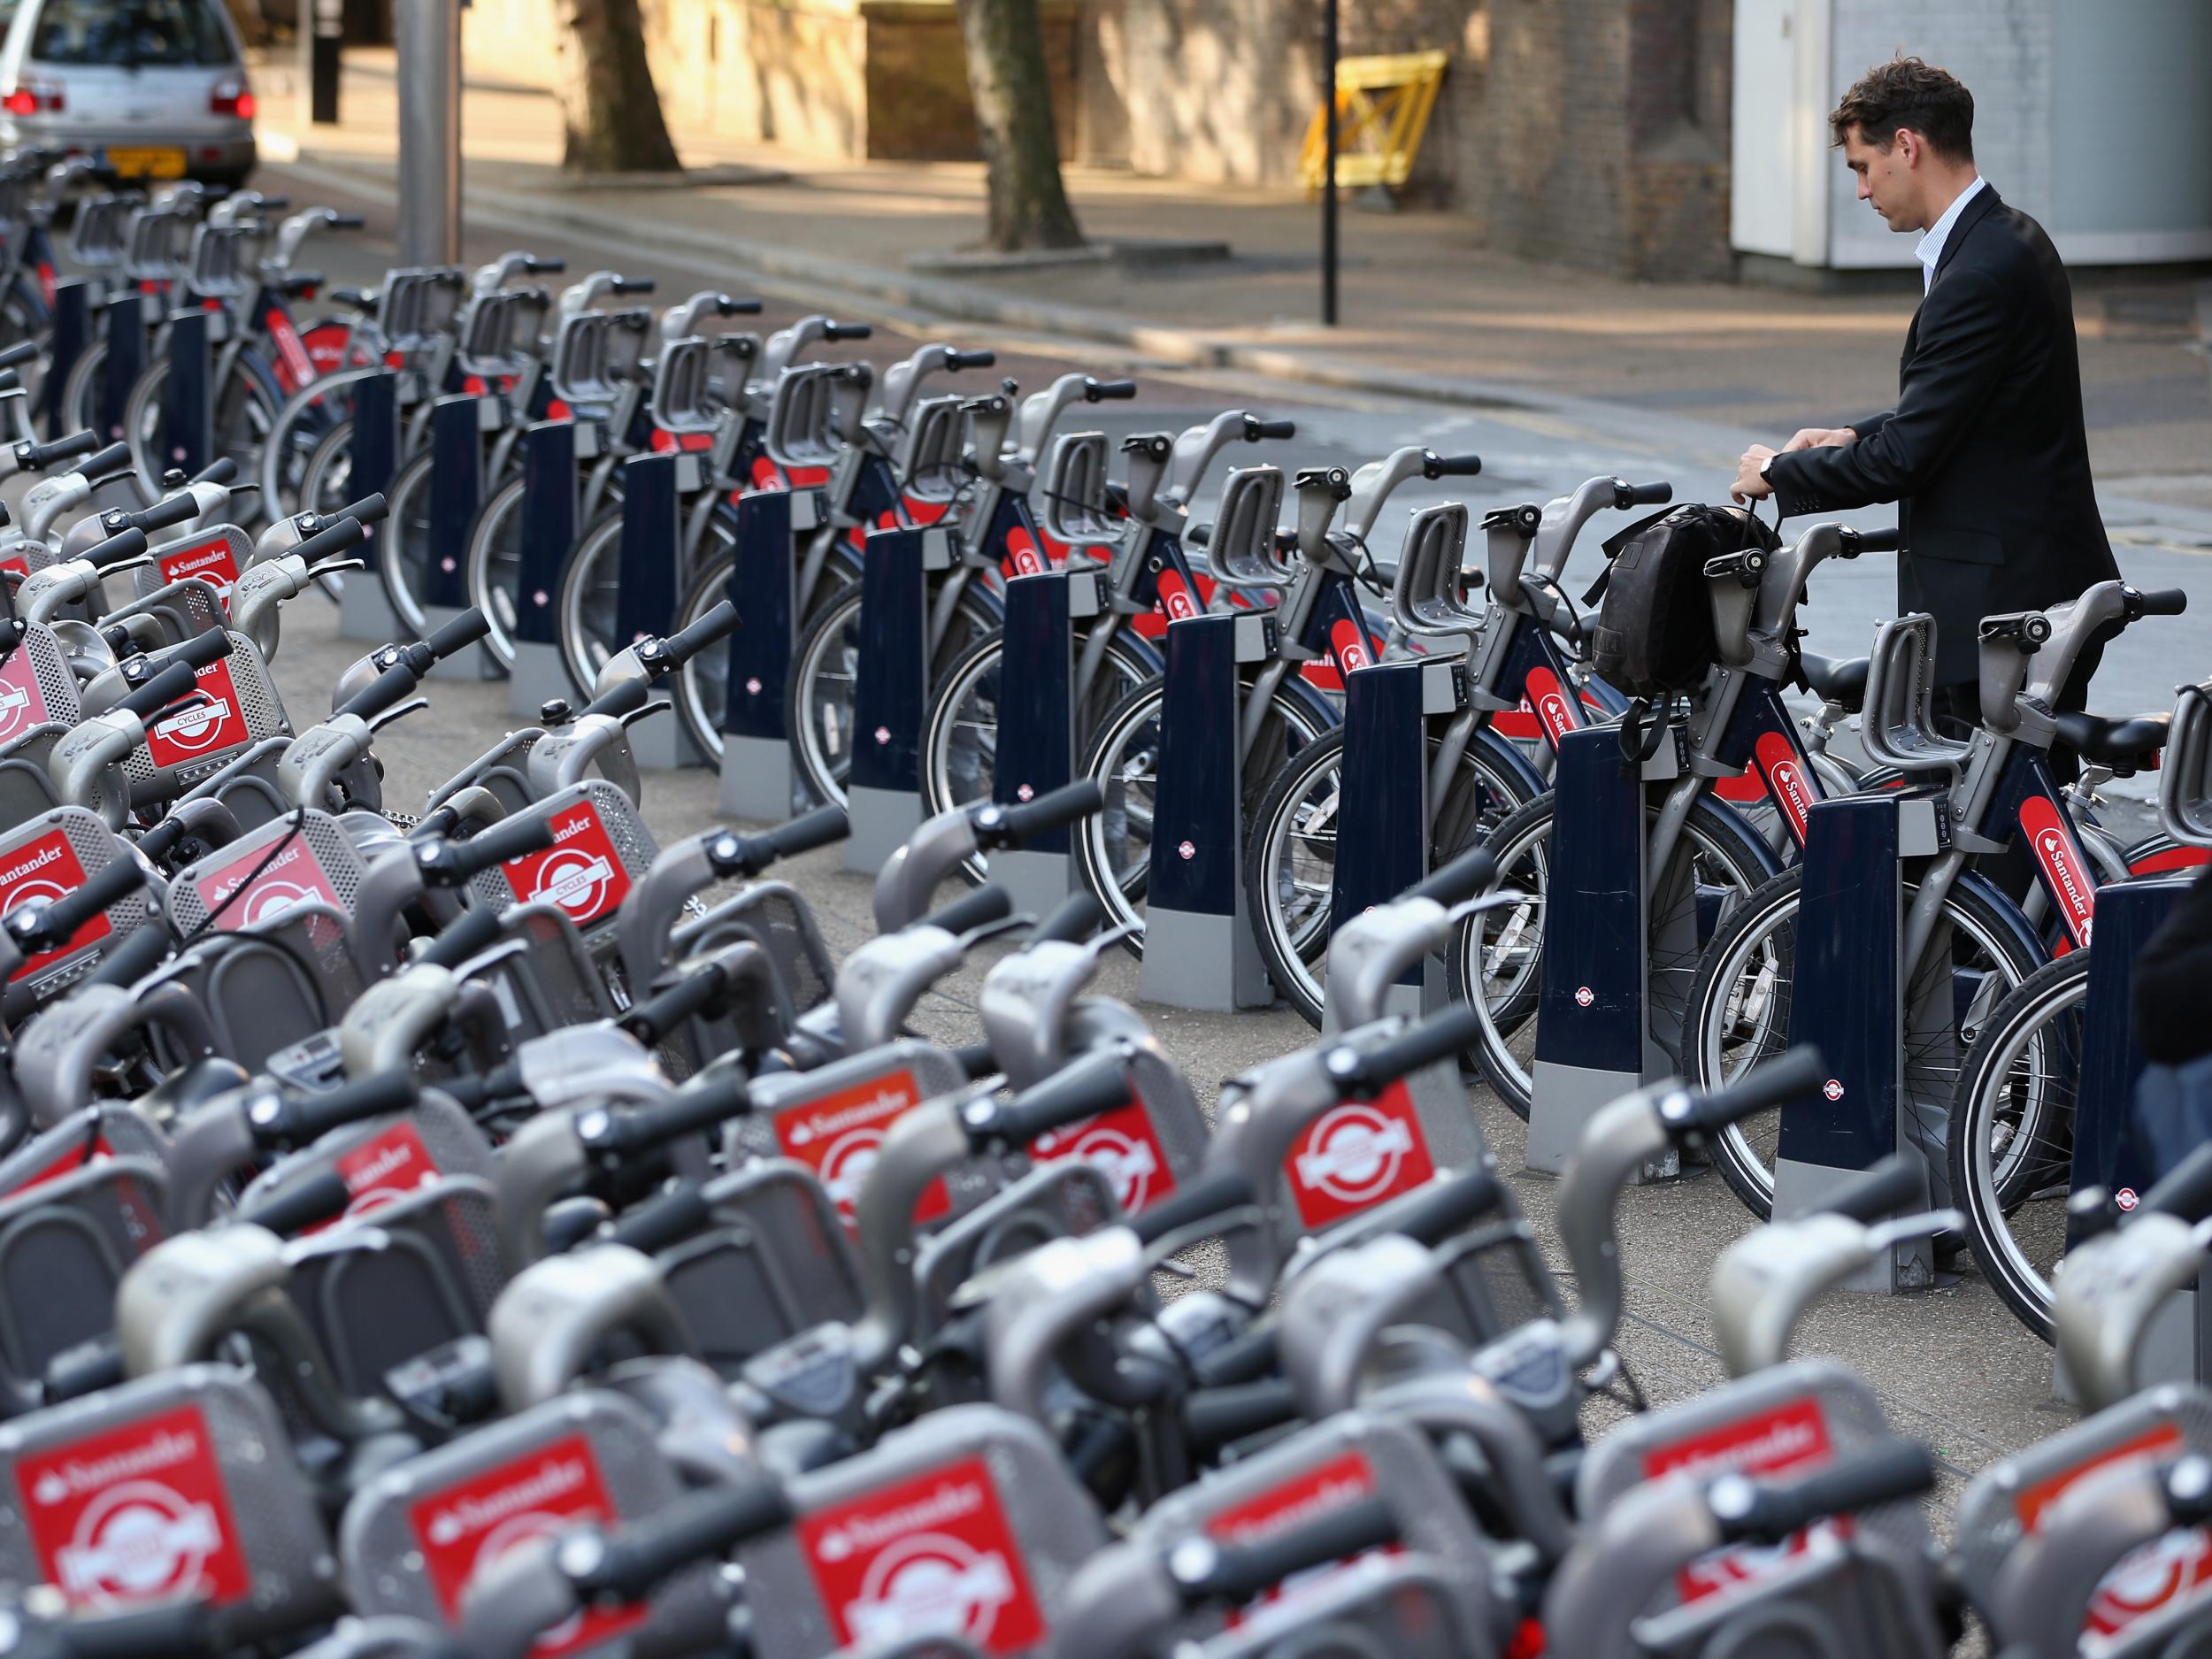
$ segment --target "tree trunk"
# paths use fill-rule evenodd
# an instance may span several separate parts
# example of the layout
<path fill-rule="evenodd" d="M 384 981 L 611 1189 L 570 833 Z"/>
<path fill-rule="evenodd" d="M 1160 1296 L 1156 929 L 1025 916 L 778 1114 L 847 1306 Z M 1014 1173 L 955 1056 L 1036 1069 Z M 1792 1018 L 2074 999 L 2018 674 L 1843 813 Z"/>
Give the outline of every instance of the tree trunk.
<path fill-rule="evenodd" d="M 1083 245 L 1084 237 L 1065 194 L 1059 166 L 1056 132 L 1036 0 L 958 0 L 968 77 L 987 175 L 988 203 L 987 247 L 1002 251 L 1074 248 Z"/>
<path fill-rule="evenodd" d="M 565 133 L 564 169 L 588 173 L 675 172 L 681 166 L 666 129 L 649 62 L 638 0 L 562 0 L 560 102 Z"/>

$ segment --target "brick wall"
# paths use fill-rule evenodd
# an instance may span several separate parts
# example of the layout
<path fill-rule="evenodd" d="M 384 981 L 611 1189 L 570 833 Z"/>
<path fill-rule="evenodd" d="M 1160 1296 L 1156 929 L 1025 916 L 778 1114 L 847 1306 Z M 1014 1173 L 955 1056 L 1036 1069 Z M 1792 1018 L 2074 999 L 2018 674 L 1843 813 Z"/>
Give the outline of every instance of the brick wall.
<path fill-rule="evenodd" d="M 1468 213 L 1493 247 L 1517 255 L 1663 280 L 1725 275 L 1730 44 L 1733 0 L 1344 0 L 1340 50 L 1351 56 L 1442 48 L 1451 59 L 1407 197 Z M 1078 153 L 1145 173 L 1279 187 L 1295 183 L 1299 144 L 1318 100 L 1320 0 L 1105 0 L 1087 19 L 1080 82 L 1085 110 Z"/>

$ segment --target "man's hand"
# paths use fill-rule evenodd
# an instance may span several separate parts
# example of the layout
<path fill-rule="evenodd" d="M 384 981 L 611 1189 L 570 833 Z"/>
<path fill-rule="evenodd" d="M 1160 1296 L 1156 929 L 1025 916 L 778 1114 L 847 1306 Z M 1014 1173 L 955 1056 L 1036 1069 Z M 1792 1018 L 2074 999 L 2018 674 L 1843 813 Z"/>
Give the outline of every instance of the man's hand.
<path fill-rule="evenodd" d="M 1854 428 L 1844 426 L 1830 429 L 1807 428 L 1799 430 L 1782 448 L 1785 453 L 1818 447 L 1840 447 L 1855 442 L 1858 435 Z"/>
<path fill-rule="evenodd" d="M 1761 468 L 1778 452 L 1765 446 L 1755 445 L 1746 450 L 1740 459 L 1738 475 L 1731 489 L 1732 497 L 1737 504 L 1743 505 L 1753 500 L 1765 499 L 1771 495 L 1770 486 L 1761 474 Z"/>

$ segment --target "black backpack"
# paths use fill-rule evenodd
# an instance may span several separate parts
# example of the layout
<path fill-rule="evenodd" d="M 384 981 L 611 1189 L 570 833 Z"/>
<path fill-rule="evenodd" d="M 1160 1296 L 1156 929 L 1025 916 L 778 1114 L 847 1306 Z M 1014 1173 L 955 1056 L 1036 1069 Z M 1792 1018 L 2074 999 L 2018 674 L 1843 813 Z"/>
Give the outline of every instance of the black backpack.
<path fill-rule="evenodd" d="M 1632 699 L 1659 699 L 1688 690 L 1697 685 L 1716 658 L 1709 585 L 1703 571 L 1708 559 L 1756 546 L 1771 553 L 1780 546 L 1777 534 L 1748 511 L 1689 503 L 1632 525 L 1603 544 L 1610 563 L 1600 583 L 1603 603 L 1593 636 L 1592 664 L 1600 678 Z"/>

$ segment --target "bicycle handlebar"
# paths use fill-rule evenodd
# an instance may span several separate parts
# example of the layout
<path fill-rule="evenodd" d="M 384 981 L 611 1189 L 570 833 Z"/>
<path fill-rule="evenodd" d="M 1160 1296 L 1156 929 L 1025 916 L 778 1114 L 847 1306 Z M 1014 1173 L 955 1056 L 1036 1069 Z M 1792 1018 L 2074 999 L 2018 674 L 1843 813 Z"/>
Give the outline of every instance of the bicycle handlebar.
<path fill-rule="evenodd" d="M 89 548 L 81 556 L 83 561 L 99 568 L 138 558 L 148 551 L 149 541 L 144 531 L 133 527 L 110 536 Z"/>
<path fill-rule="evenodd" d="M 237 478 L 239 469 L 237 462 L 234 457 L 225 456 L 217 458 L 191 477 L 191 482 L 230 485 Z"/>
<path fill-rule="evenodd" d="M 1401 895 L 1406 899 L 1428 899 L 1448 907 L 1472 897 L 1487 887 L 1497 877 L 1495 856 L 1479 847 L 1456 857 Z"/>
<path fill-rule="evenodd" d="M 1471 1223 L 1499 1208 L 1504 1191 L 1490 1168 L 1477 1164 L 1443 1179 L 1430 1183 L 1407 1210 L 1394 1216 L 1393 1230 L 1418 1242 L 1434 1248 Z"/>
<path fill-rule="evenodd" d="M 489 618 L 480 607 L 471 607 L 422 642 L 434 660 L 442 661 L 483 639 L 489 632 Z"/>
<path fill-rule="evenodd" d="M 615 1221 L 605 1235 L 607 1241 L 624 1245 L 651 1255 L 703 1232 L 713 1220 L 713 1211 L 698 1181 L 682 1181 L 628 1209 Z"/>
<path fill-rule="evenodd" d="M 310 566 L 325 558 L 348 551 L 365 540 L 367 532 L 362 521 L 349 517 L 337 519 L 297 543 L 292 551 Z"/>
<path fill-rule="evenodd" d="M 962 1110 L 962 1123 L 972 1146 L 980 1151 L 995 1145 L 1015 1148 L 1026 1147 L 1043 1134 L 1126 1103 L 1131 1094 L 1126 1057 L 1117 1047 L 1087 1056 L 1002 1103 L 987 1096 L 969 1102 Z"/>
<path fill-rule="evenodd" d="M 1883 1219 L 1924 1202 L 1925 1195 L 1921 1177 L 1901 1156 L 1892 1154 L 1844 1184 L 1820 1208 L 1823 1212 L 1835 1214 L 1864 1225 Z"/>
<path fill-rule="evenodd" d="M 967 895 L 933 915 L 926 917 L 915 926 L 934 927 L 956 935 L 1002 920 L 1012 912 L 1011 898 L 1002 887 L 988 884 Z"/>
<path fill-rule="evenodd" d="M 588 704 L 577 715 L 577 719 L 590 715 L 605 716 L 619 719 L 643 709 L 649 700 L 649 687 L 641 680 L 626 679 Z"/>
<path fill-rule="evenodd" d="M 1036 926 L 1025 942 L 1032 945 L 1049 941 L 1079 944 L 1091 936 L 1106 920 L 1105 911 L 1088 892 L 1076 892 Z"/>
<path fill-rule="evenodd" d="M 1137 383 L 1131 380 L 1099 381 L 1087 377 L 1084 388 L 1084 398 L 1090 403 L 1134 400 L 1138 392 Z"/>
<path fill-rule="evenodd" d="M 1847 555 L 1854 557 L 1860 553 L 1896 551 L 1901 544 L 1901 532 L 1897 526 L 1870 531 L 1845 530 L 1844 541 Z"/>
<path fill-rule="evenodd" d="M 1253 1544 L 1224 1546 L 1202 1539 L 1197 1548 L 1170 1548 L 1166 1559 L 1179 1594 L 1187 1603 L 1242 1603 L 1268 1592 L 1295 1574 L 1396 1541 L 1402 1531 L 1390 1503 L 1379 1494 L 1327 1509 L 1317 1519 L 1298 1522 Z"/>
<path fill-rule="evenodd" d="M 1787 1103 L 1820 1087 L 1827 1079 L 1826 1062 L 1816 1048 L 1804 1044 L 1752 1069 L 1741 1080 L 1717 1090 L 1670 1096 L 1666 1104 L 1669 1121 L 1681 1130 L 1711 1134 L 1756 1113 Z"/>
<path fill-rule="evenodd" d="M 457 920 L 444 928 L 417 960 L 421 963 L 451 970 L 495 943 L 503 929 L 499 915 L 488 907 L 466 910 Z"/>
<path fill-rule="evenodd" d="M 566 1574 L 580 1601 L 637 1601 L 644 1598 L 659 1582 L 697 1561 L 721 1556 L 740 1541 L 792 1522 L 795 1513 L 779 1483 L 764 1477 L 749 1484 L 709 1488 L 684 1497 L 647 1520 L 596 1539 L 597 1549 L 572 1549 L 565 1553 L 576 1563 Z"/>
<path fill-rule="evenodd" d="M 829 342 L 869 340 L 872 334 L 872 326 L 865 324 L 840 324 L 833 321 L 825 326 L 822 334 L 824 341 Z"/>
<path fill-rule="evenodd" d="M 549 849 L 555 843 L 551 822 L 541 814 L 526 812 L 498 821 L 465 841 L 441 840 L 414 844 L 415 857 L 426 874 L 436 869 L 457 885 L 512 859 Z"/>
<path fill-rule="evenodd" d="M 2187 607 L 2187 595 L 2185 589 L 2171 588 L 2139 593 L 2138 604 L 2131 608 L 2136 617 L 2153 616 L 2170 617 L 2184 614 Z"/>
<path fill-rule="evenodd" d="M 419 1089 L 412 1076 L 403 1071 L 388 1071 L 353 1081 L 320 1094 L 270 1096 L 273 1110 L 257 1101 L 252 1115 L 256 1141 L 268 1148 L 307 1146 L 329 1132 L 373 1118 L 409 1109 L 419 1099 Z"/>
<path fill-rule="evenodd" d="M 380 521 L 388 514 L 388 505 L 386 495 L 381 492 L 375 492 L 343 507 L 327 517 L 332 519 L 352 518 L 365 526 Z"/>
<path fill-rule="evenodd" d="M 81 984 L 128 987 L 155 969 L 167 956 L 171 938 L 165 927 L 142 926 L 134 930 L 123 942 L 108 952 Z"/>
<path fill-rule="evenodd" d="M 232 654 L 235 641 L 225 629 L 211 628 L 188 641 L 171 653 L 166 661 L 188 663 L 196 670 L 204 669 Z"/>
<path fill-rule="evenodd" d="M 353 230 L 364 228 L 365 225 L 365 217 L 360 214 L 330 213 L 323 221 L 326 228 L 335 230 Z"/>
<path fill-rule="evenodd" d="M 1934 1486 L 1935 1466 L 1928 1450 L 1918 1443 L 1901 1440 L 1793 1481 L 1755 1481 L 1740 1476 L 1726 1476 L 1709 1488 L 1709 1502 L 1725 1541 L 1781 1544 L 1815 1522 L 1921 1494 Z"/>
<path fill-rule="evenodd" d="M 87 455 L 99 448 L 97 434 L 89 428 L 42 444 L 29 442 L 18 442 L 13 452 L 19 467 L 27 471 L 45 472 L 59 462 Z"/>
<path fill-rule="evenodd" d="M 943 367 L 949 372 L 993 367 L 997 364 L 996 351 L 987 349 L 970 350 L 949 349 L 946 352 Z"/>
<path fill-rule="evenodd" d="M 127 529 L 154 531 L 180 523 L 196 516 L 199 510 L 197 502 L 190 494 L 185 493 L 166 497 L 144 509 L 136 511 L 111 510 L 102 514 L 102 526 L 111 536 Z"/>
<path fill-rule="evenodd" d="M 1617 510 L 1626 510 L 1633 506 L 1666 504 L 1672 500 L 1673 490 L 1671 483 L 1660 481 L 1639 485 L 1632 485 L 1617 478 L 1614 481 L 1614 504 Z"/>
<path fill-rule="evenodd" d="M 145 683 L 120 698 L 114 706 L 139 718 L 142 722 L 148 721 L 169 705 L 196 690 L 196 670 L 188 662 L 173 661 L 166 664 Z"/>
<path fill-rule="evenodd" d="M 1396 1037 L 1365 1051 L 1343 1043 L 1327 1051 L 1322 1062 L 1329 1075 L 1347 1098 L 1367 1098 L 1409 1073 L 1475 1047 L 1482 1037 L 1482 1016 L 1472 1005 L 1461 1002 L 1424 1018 Z"/>
<path fill-rule="evenodd" d="M 622 1026 L 648 1046 L 657 1044 L 687 1018 L 703 1010 L 722 995 L 726 987 L 726 978 L 717 967 L 710 966 L 691 972 L 672 985 L 635 1004 L 618 1018 Z"/>
<path fill-rule="evenodd" d="M 662 1101 L 597 1115 L 588 1113 L 578 1122 L 579 1134 L 593 1149 L 618 1159 L 663 1147 L 689 1133 L 702 1133 L 751 1109 L 746 1080 L 723 1074 L 695 1080 Z"/>
<path fill-rule="evenodd" d="M 40 346 L 36 339 L 27 339 L 0 350 L 0 368 L 12 369 L 21 365 L 36 359 L 40 354 Z"/>
<path fill-rule="evenodd" d="M 1148 1247 L 1166 1238 L 1250 1204 L 1255 1199 L 1249 1182 L 1241 1172 L 1225 1168 L 1202 1178 L 1145 1210 L 1127 1224 L 1141 1245 Z"/>
<path fill-rule="evenodd" d="M 340 1217 L 352 1202 L 352 1195 L 343 1178 L 334 1170 L 329 1170 L 234 1213 L 233 1225 L 253 1225 L 282 1236 L 297 1234 L 319 1224 Z"/>
<path fill-rule="evenodd" d="M 133 465 L 129 444 L 119 441 L 96 451 L 75 469 L 90 481 L 100 481 L 120 472 L 129 470 Z"/>
<path fill-rule="evenodd" d="M 1268 419 L 1247 415 L 1244 424 L 1244 436 L 1248 442 L 1279 441 L 1292 439 L 1296 436 L 1297 427 L 1294 419 Z"/>
<path fill-rule="evenodd" d="M 26 956 L 64 946 L 94 917 L 144 886 L 145 868 L 134 857 L 115 857 L 79 887 L 42 906 L 20 904 L 4 918 L 7 932 Z"/>
<path fill-rule="evenodd" d="M 1018 847 L 1041 833 L 1068 826 L 1103 810 L 1105 797 L 1094 780 L 1080 778 L 1023 804 L 996 809 L 996 821 L 978 823 L 978 840 L 991 847 Z"/>
<path fill-rule="evenodd" d="M 334 711 L 336 716 L 349 716 L 367 721 L 394 707 L 413 693 L 419 682 L 419 676 L 403 662 L 386 670 L 365 687 Z"/>
<path fill-rule="evenodd" d="M 712 608 L 690 626 L 661 641 L 660 653 L 670 667 L 680 666 L 706 646 L 729 635 L 735 628 L 739 618 L 733 602 L 726 599 Z"/>
<path fill-rule="evenodd" d="M 617 277 L 608 287 L 611 294 L 621 296 L 651 295 L 657 291 L 657 279 L 649 278 Z"/>
<path fill-rule="evenodd" d="M 1448 457 L 1435 457 L 1432 454 L 1424 457 L 1423 474 L 1425 479 L 1433 480 L 1448 477 L 1476 477 L 1483 471 L 1480 457 L 1471 454 Z"/>

